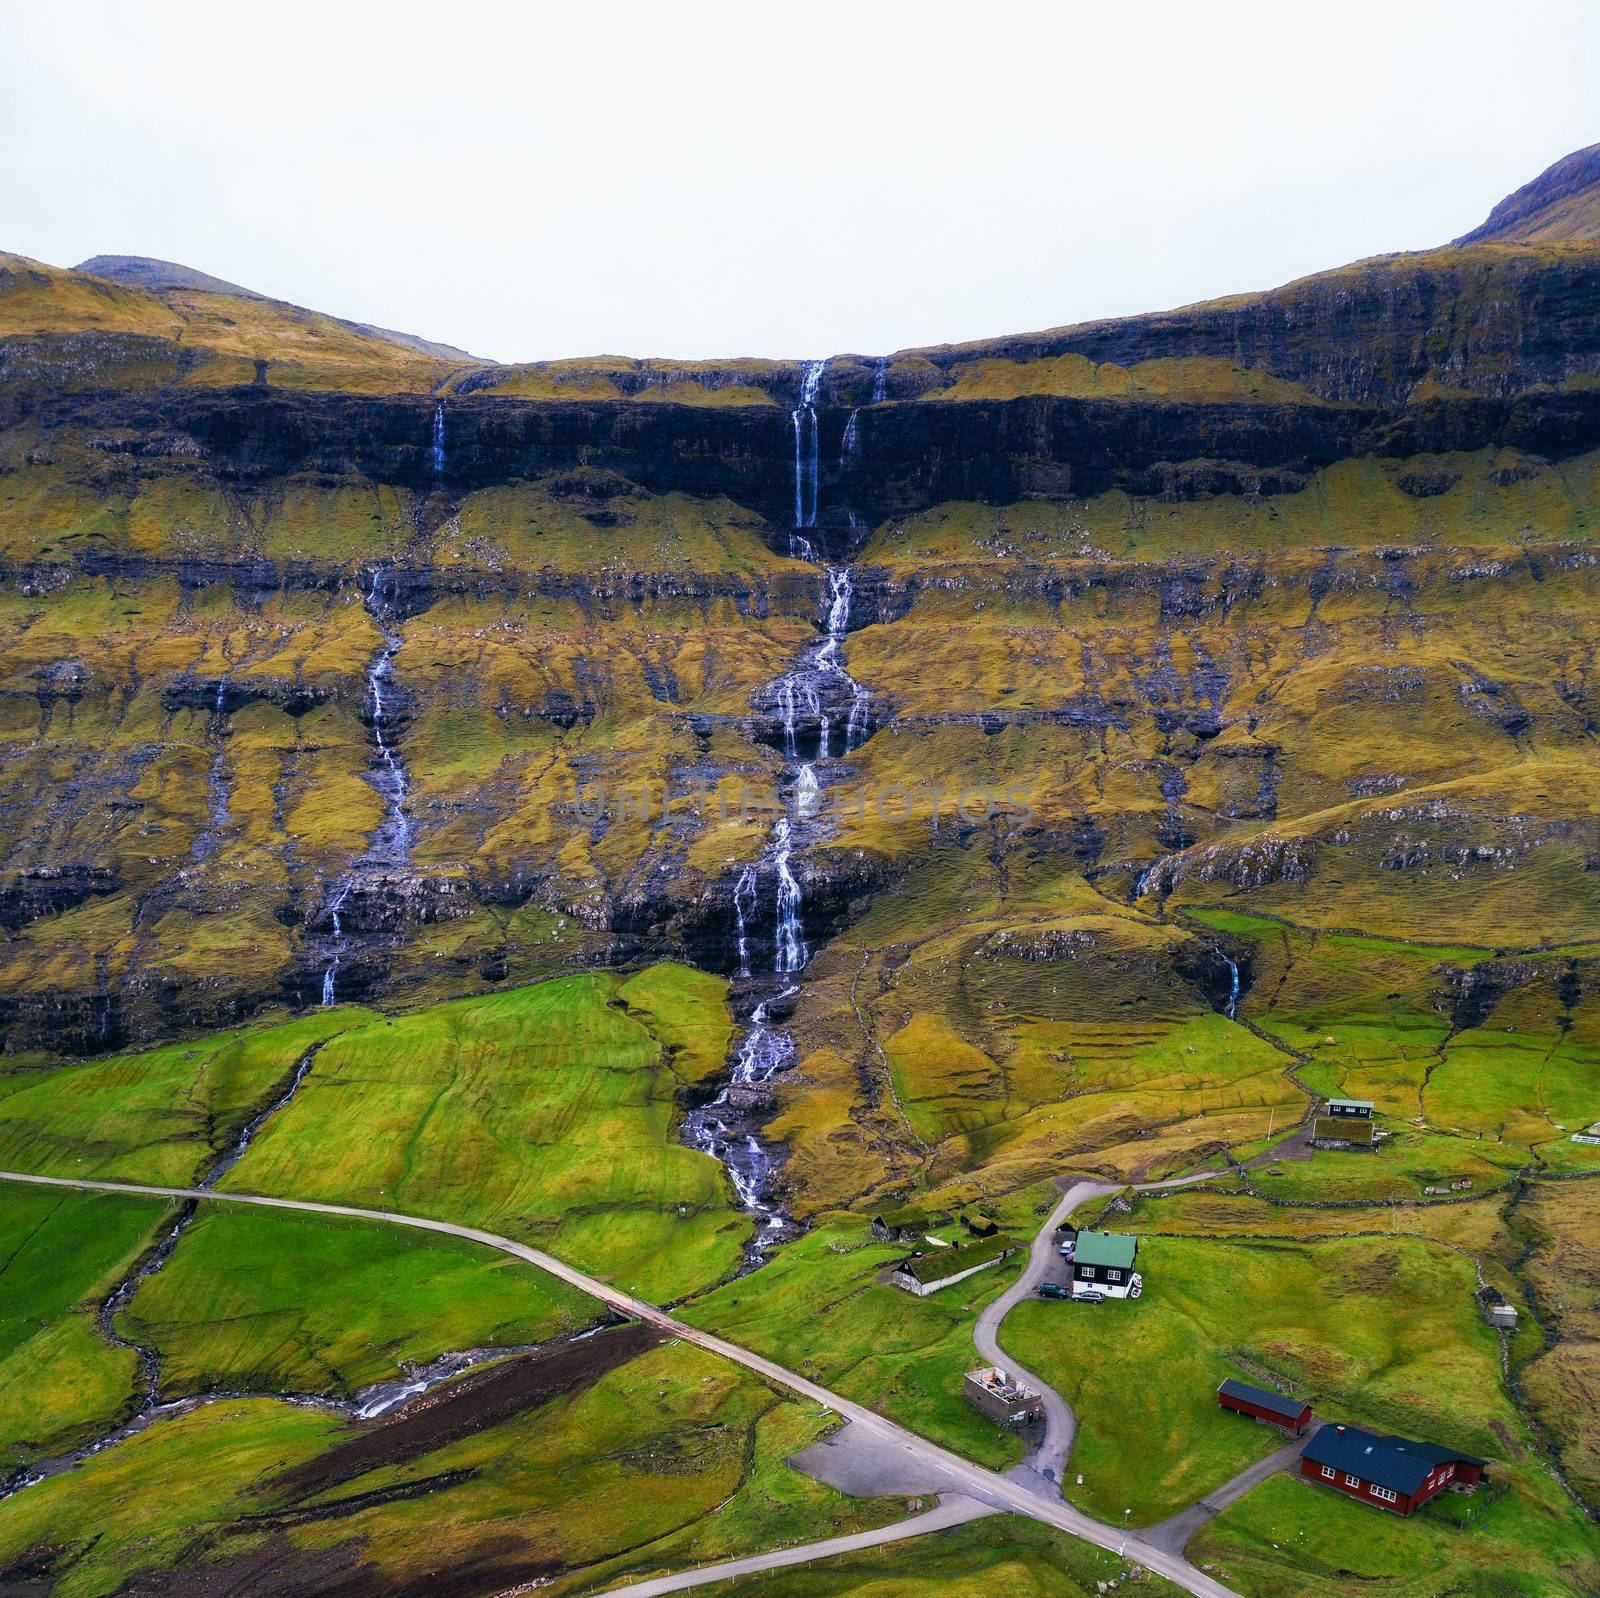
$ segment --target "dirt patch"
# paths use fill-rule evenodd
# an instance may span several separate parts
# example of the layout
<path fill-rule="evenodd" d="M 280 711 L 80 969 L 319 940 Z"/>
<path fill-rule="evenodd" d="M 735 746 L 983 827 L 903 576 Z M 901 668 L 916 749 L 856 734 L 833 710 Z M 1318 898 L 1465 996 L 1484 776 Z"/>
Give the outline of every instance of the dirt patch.
<path fill-rule="evenodd" d="M 138 1576 L 117 1590 L 115 1598 L 485 1598 L 553 1575 L 558 1567 L 547 1560 L 536 1559 L 526 1546 L 506 1536 L 486 1537 L 479 1547 L 452 1564 L 406 1572 L 387 1570 L 365 1559 L 365 1539 L 354 1539 L 323 1551 L 301 1550 L 280 1533 L 249 1553 L 206 1563 L 187 1562 L 184 1569 Z"/>
<path fill-rule="evenodd" d="M 327 1452 L 283 1474 L 268 1485 L 266 1493 L 293 1501 L 310 1497 L 376 1468 L 409 1463 L 447 1444 L 488 1429 L 561 1395 L 588 1387 L 605 1374 L 665 1341 L 665 1334 L 643 1323 L 634 1323 L 506 1361 L 462 1378 L 390 1419 L 363 1426 Z"/>

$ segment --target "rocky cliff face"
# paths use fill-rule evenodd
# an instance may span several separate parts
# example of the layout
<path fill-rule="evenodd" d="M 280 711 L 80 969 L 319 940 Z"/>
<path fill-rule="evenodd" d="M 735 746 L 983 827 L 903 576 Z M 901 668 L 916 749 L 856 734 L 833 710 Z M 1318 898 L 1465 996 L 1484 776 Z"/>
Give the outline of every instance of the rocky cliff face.
<path fill-rule="evenodd" d="M 0 278 L 0 748 L 0 1012 L 11 1049 L 93 1049 L 287 1003 L 449 994 L 585 962 L 674 954 L 731 974 L 782 940 L 783 869 L 791 871 L 807 940 L 822 947 L 893 885 L 917 904 L 955 860 L 984 860 L 1002 885 L 1051 875 L 1124 908 L 1255 898 L 1289 915 L 1309 889 L 1358 926 L 1367 905 L 1396 915 L 1419 871 L 1487 885 L 1499 927 L 1519 924 L 1500 885 L 1525 865 L 1585 875 L 1600 846 L 1569 798 L 1600 721 L 1594 670 L 1596 462 L 1600 457 L 1600 250 L 1489 245 L 1380 260 L 1218 305 L 974 345 L 809 364 L 604 362 L 501 369 L 331 326 L 318 352 L 287 343 L 270 300 L 208 346 L 222 290 L 182 284 L 157 296 L 24 264 Z M 1156 940 L 1128 960 L 1199 1004 L 1220 1003 L 1218 956 Z M 803 761 L 832 765 L 781 871 L 769 839 Z"/>

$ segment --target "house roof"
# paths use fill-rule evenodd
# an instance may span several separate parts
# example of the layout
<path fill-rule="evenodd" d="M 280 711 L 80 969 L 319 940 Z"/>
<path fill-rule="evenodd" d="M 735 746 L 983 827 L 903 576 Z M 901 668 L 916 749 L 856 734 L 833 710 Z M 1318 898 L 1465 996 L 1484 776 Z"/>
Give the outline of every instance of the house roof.
<path fill-rule="evenodd" d="M 1135 1258 L 1137 1242 L 1135 1237 L 1085 1230 L 1078 1233 L 1073 1263 L 1115 1268 L 1132 1268 Z"/>
<path fill-rule="evenodd" d="M 978 1240 L 958 1246 L 941 1248 L 914 1256 L 902 1262 L 900 1268 L 924 1286 L 932 1282 L 940 1281 L 1000 1257 L 1016 1246 L 1004 1233 Z"/>
<path fill-rule="evenodd" d="M 1315 1464 L 1325 1465 L 1409 1497 L 1418 1490 L 1436 1465 L 1453 1461 L 1482 1465 L 1482 1461 L 1460 1452 L 1391 1435 L 1384 1436 L 1346 1425 L 1324 1427 L 1304 1449 L 1304 1457 Z"/>
<path fill-rule="evenodd" d="M 1308 1407 L 1303 1400 L 1286 1396 L 1234 1378 L 1228 1378 L 1222 1382 L 1218 1393 L 1290 1419 L 1297 1419 Z"/>
<path fill-rule="evenodd" d="M 1337 1098 L 1331 1098 L 1327 1101 L 1331 1111 L 1335 1107 L 1350 1109 L 1362 1109 L 1370 1112 L 1374 1107 L 1373 1101 L 1365 1101 Z"/>

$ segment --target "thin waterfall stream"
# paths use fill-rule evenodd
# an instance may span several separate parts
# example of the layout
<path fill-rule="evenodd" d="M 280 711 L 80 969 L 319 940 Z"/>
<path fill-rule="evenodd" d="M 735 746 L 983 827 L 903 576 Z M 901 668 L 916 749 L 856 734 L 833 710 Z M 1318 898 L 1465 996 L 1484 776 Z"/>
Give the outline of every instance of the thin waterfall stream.
<path fill-rule="evenodd" d="M 759 1133 L 770 1103 L 770 1083 L 793 1064 L 796 1045 L 774 1015 L 790 1008 L 813 950 L 806 930 L 803 874 L 795 866 L 804 848 L 824 834 L 819 813 L 824 787 L 845 774 L 837 764 L 865 742 L 872 730 L 872 694 L 846 671 L 842 647 L 850 626 L 853 586 L 849 565 L 824 562 L 807 530 L 816 528 L 820 480 L 820 423 L 818 398 L 826 362 L 806 364 L 791 419 L 795 445 L 793 519 L 787 542 L 791 558 L 824 564 L 827 582 L 819 638 L 807 647 L 797 664 L 763 691 L 776 722 L 781 755 L 780 790 L 785 809 L 774 822 L 763 856 L 740 870 L 731 895 L 739 979 L 757 996 L 728 1077 L 712 1100 L 692 1110 L 684 1122 L 684 1139 L 724 1164 L 739 1202 L 758 1227 L 747 1249 L 746 1268 L 760 1264 L 767 1250 L 797 1230 L 776 1197 L 777 1160 Z M 761 902 L 770 895 L 771 943 L 751 930 L 765 923 Z"/>
<path fill-rule="evenodd" d="M 369 664 L 366 679 L 366 704 L 377 757 L 366 775 L 384 802 L 384 815 L 358 862 L 334 881 L 325 906 L 330 923 L 321 982 L 320 1001 L 325 1007 L 337 1003 L 339 971 L 348 948 L 343 914 L 361 878 L 408 865 L 411 852 L 411 825 L 406 809 L 410 785 L 403 762 L 392 744 L 398 700 L 393 685 L 393 663 L 404 639 L 391 623 L 388 603 L 383 592 L 384 569 L 374 568 L 364 600 L 383 642 Z M 442 405 L 436 425 L 437 446 L 442 452 Z"/>

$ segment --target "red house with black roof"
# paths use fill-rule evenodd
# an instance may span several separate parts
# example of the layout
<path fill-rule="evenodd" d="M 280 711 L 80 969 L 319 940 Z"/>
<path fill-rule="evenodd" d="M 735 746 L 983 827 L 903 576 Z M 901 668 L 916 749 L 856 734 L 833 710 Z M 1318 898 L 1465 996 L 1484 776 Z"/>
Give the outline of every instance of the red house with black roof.
<path fill-rule="evenodd" d="M 1350 1425 L 1325 1426 L 1306 1446 L 1301 1457 L 1301 1476 L 1397 1514 L 1409 1515 L 1448 1486 L 1471 1490 L 1483 1479 L 1485 1461 L 1465 1453 L 1393 1435 L 1379 1435 Z"/>
<path fill-rule="evenodd" d="M 1224 1409 L 1246 1415 L 1261 1423 L 1279 1427 L 1293 1436 L 1299 1436 L 1310 1426 L 1314 1418 L 1311 1406 L 1299 1400 L 1229 1377 L 1218 1388 L 1219 1405 Z"/>

